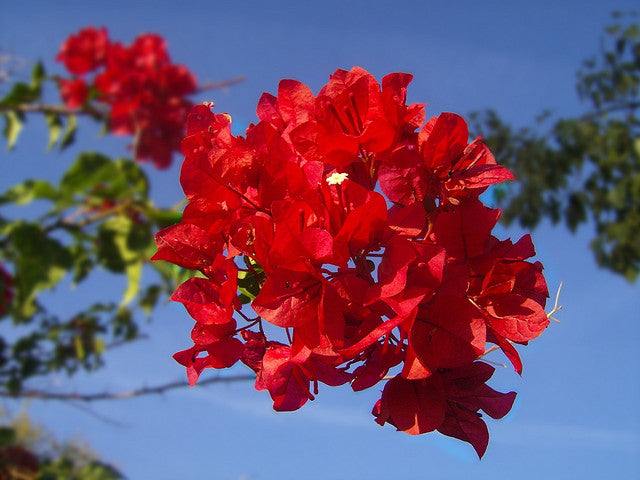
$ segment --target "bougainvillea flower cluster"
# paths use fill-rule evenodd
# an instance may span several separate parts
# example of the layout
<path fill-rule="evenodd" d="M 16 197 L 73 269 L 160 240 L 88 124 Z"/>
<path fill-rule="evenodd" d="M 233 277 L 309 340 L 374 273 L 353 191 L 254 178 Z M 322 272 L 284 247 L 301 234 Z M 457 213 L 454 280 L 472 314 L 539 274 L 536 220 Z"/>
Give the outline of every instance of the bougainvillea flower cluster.
<path fill-rule="evenodd" d="M 191 334 L 193 346 L 173 356 L 185 369 L 192 385 L 205 368 L 227 368 L 241 361 L 256 373 L 255 388 L 269 391 L 275 410 L 296 410 L 315 397 L 320 382 L 333 387 L 348 383 L 356 392 L 384 382 L 381 397 L 372 410 L 378 424 L 390 424 L 412 435 L 436 430 L 471 443 L 481 457 L 487 447 L 488 431 L 479 410 L 496 419 L 506 415 L 513 403 L 516 393 L 500 393 L 485 384 L 495 369 L 480 360 L 491 344 L 502 350 L 519 373 L 523 367 L 514 344 L 524 344 L 540 335 L 549 323 L 544 308 L 548 294 L 540 263 L 526 260 L 535 254 L 529 235 L 514 243 L 491 235 L 500 213 L 484 205 L 478 197 L 491 185 L 513 178 L 510 172 L 499 165 L 481 139 L 470 141 L 466 124 L 460 116 L 446 112 L 426 122 L 424 104 L 405 104 L 410 74 L 394 73 L 383 77 L 381 86 L 367 71 L 356 67 L 349 71 L 337 70 L 316 96 L 300 81 L 281 80 L 277 96 L 265 93 L 257 105 L 258 124 L 249 126 L 244 137 L 231 134 L 229 115 L 213 113 L 208 105 L 195 106 L 188 116 L 181 181 L 188 201 L 182 222 L 158 232 L 156 260 L 165 260 L 198 273 L 179 287 L 171 299 L 181 302 L 196 322 Z"/>
<path fill-rule="evenodd" d="M 68 38 L 62 46 L 57 58 L 74 77 L 67 79 L 58 79 L 62 99 L 69 108 L 75 109 L 84 105 L 90 98 L 93 91 L 97 101 L 108 106 L 109 127 L 110 133 L 134 136 L 133 150 L 136 160 L 151 160 L 158 168 L 166 168 L 171 162 L 172 152 L 180 150 L 180 143 L 184 133 L 184 122 L 192 104 L 185 96 L 196 92 L 197 84 L 195 77 L 185 66 L 172 64 L 166 49 L 166 43 L 160 36 L 153 34 L 144 34 L 138 37 L 128 46 L 110 40 L 106 28 L 98 29 L 89 26 Z"/>

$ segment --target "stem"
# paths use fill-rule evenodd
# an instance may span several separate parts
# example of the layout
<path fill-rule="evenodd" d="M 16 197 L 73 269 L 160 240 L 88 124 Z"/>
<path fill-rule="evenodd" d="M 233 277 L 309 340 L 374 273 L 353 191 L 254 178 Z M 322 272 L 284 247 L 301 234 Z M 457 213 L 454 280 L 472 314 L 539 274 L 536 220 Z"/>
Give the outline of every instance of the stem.
<path fill-rule="evenodd" d="M 246 79 L 246 75 L 240 75 L 226 80 L 215 82 L 208 82 L 202 85 L 195 93 L 201 93 L 209 90 L 216 89 L 223 89 L 228 87 L 242 82 Z"/>
<path fill-rule="evenodd" d="M 35 113 L 52 114 L 64 116 L 83 115 L 87 115 L 99 120 L 107 119 L 108 114 L 88 105 L 84 105 L 81 109 L 71 109 L 63 105 L 52 105 L 42 104 L 20 104 L 12 106 L 4 106 L 0 105 L 0 111 L 14 111 L 24 113 Z"/>
<path fill-rule="evenodd" d="M 26 390 L 15 393 L 4 391 L 0 391 L 0 398 L 26 398 L 46 400 L 58 400 L 62 401 L 77 400 L 85 402 L 104 400 L 111 400 L 129 398 L 153 394 L 160 394 L 166 391 L 186 387 L 190 385 L 185 381 L 176 381 L 160 385 L 119 392 L 102 392 L 89 394 L 85 394 L 73 392 L 51 392 L 40 390 Z M 201 386 L 213 383 L 228 383 L 240 381 L 254 380 L 256 375 L 245 375 L 219 376 L 199 381 L 196 385 Z"/>
<path fill-rule="evenodd" d="M 242 331 L 250 328 L 257 324 L 261 321 L 261 318 L 259 316 L 258 318 L 254 320 L 254 321 L 243 327 L 239 328 L 235 330 L 234 334 L 236 334 Z"/>
<path fill-rule="evenodd" d="M 240 310 L 236 309 L 236 312 L 240 314 L 246 321 L 252 324 L 251 326 L 259 321 L 260 321 L 261 318 L 259 316 L 253 319 L 252 319 L 247 316 Z M 246 328 L 248 327 L 244 327 L 242 329 L 236 330 L 238 331 Z"/>

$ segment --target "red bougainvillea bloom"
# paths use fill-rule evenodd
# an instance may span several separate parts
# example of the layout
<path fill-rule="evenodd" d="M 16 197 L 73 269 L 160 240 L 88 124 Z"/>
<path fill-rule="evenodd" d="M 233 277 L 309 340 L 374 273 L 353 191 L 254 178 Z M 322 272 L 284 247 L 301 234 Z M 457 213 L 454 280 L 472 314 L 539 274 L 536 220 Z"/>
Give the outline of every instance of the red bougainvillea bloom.
<path fill-rule="evenodd" d="M 92 89 L 95 93 L 96 101 L 107 106 L 110 132 L 119 135 L 131 135 L 135 138 L 132 147 L 135 158 L 140 161 L 151 160 L 158 168 L 165 168 L 170 165 L 173 151 L 179 151 L 184 131 L 184 122 L 192 104 L 186 97 L 196 91 L 197 83 L 193 74 L 185 67 L 171 63 L 166 47 L 166 43 L 159 35 L 145 34 L 140 36 L 129 46 L 109 40 L 106 29 L 87 28 L 69 38 L 64 44 L 57 58 L 75 75 L 84 75 L 92 71 L 94 77 L 90 80 L 83 78 L 59 79 L 62 99 L 69 108 L 78 108 L 86 101 Z"/>
<path fill-rule="evenodd" d="M 61 97 L 66 106 L 72 109 L 80 108 L 86 101 L 89 95 L 89 88 L 84 79 L 79 78 L 69 80 L 63 79 L 58 79 Z"/>
<path fill-rule="evenodd" d="M 64 42 L 56 59 L 64 64 L 68 71 L 76 75 L 83 75 L 101 66 L 105 60 L 109 43 L 107 31 L 105 28 L 97 29 L 93 27 L 88 27 L 81 30 L 75 35 L 70 35 L 68 39 Z"/>
<path fill-rule="evenodd" d="M 523 367 L 514 344 L 524 345 L 541 334 L 549 323 L 544 308 L 548 294 L 540 263 L 527 261 L 535 254 L 529 235 L 514 243 L 491 235 L 500 213 L 483 205 L 478 196 L 490 185 L 513 178 L 510 172 L 498 164 L 480 138 L 469 142 L 467 124 L 458 116 L 447 112 L 425 123 L 424 104 L 406 105 L 406 91 L 412 76 L 396 72 L 383 78 L 381 85 L 366 70 L 356 67 L 349 71 L 337 70 L 316 96 L 302 83 L 283 79 L 276 95 L 264 94 L 257 105 L 258 123 L 247 128 L 246 136 L 231 135 L 229 115 L 213 113 L 207 105 L 195 106 L 188 115 L 181 180 L 188 202 L 181 223 L 158 232 L 156 260 L 164 260 L 199 273 L 179 287 L 171 299 L 182 303 L 196 322 L 190 337 L 194 344 L 173 357 L 186 368 L 191 385 L 206 368 L 226 368 L 240 361 L 256 373 L 256 389 L 269 391 L 275 410 L 295 410 L 316 397 L 319 382 L 334 387 L 348 382 L 356 392 L 386 381 L 373 412 L 375 420 L 413 435 L 437 430 L 470 443 L 481 457 L 487 448 L 488 431 L 480 412 L 499 419 L 511 409 L 516 393 L 500 393 L 486 385 L 494 369 L 481 361 L 491 343 L 503 351 L 519 373 Z"/>

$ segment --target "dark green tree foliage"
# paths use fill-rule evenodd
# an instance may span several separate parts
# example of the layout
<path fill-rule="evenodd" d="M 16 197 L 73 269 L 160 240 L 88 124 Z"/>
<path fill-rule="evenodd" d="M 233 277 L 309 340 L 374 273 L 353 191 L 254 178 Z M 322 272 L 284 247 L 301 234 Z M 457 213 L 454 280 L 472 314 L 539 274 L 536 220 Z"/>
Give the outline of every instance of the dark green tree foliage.
<path fill-rule="evenodd" d="M 587 107 L 584 114 L 576 118 L 562 118 L 552 122 L 550 113 L 539 116 L 534 128 L 515 129 L 504 123 L 494 111 L 472 114 L 473 130 L 484 137 L 499 162 L 513 171 L 518 181 L 494 192 L 497 201 L 504 210 L 502 220 L 508 224 L 517 221 L 522 227 L 533 228 L 546 218 L 555 223 L 564 222 L 572 232 L 583 224 L 595 225 L 595 235 L 590 245 L 598 263 L 634 282 L 640 272 L 640 119 L 638 115 L 640 104 L 640 30 L 635 13 L 625 16 L 615 13 L 616 23 L 606 29 L 599 55 L 584 61 L 578 75 L 577 88 L 579 96 Z"/>

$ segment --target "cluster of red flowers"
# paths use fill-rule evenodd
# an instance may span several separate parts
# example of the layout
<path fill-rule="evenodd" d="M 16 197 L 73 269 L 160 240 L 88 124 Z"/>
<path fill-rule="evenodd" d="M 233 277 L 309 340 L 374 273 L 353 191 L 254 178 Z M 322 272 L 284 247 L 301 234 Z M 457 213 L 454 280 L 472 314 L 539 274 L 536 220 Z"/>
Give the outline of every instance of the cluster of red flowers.
<path fill-rule="evenodd" d="M 10 273 L 6 271 L 2 264 L 0 264 L 0 317 L 4 315 L 8 310 L 10 305 L 13 300 L 14 296 L 13 279 Z"/>
<path fill-rule="evenodd" d="M 461 117 L 447 112 L 425 123 L 424 104 L 406 105 L 406 90 L 413 76 L 399 72 L 385 76 L 381 85 L 367 72 L 357 67 L 349 71 L 337 70 L 316 96 L 300 81 L 282 80 L 276 96 L 264 93 L 257 107 L 260 122 L 247 128 L 246 137 L 231 135 L 229 115 L 213 113 L 206 105 L 195 106 L 188 116 L 181 181 L 188 201 L 182 222 L 158 232 L 156 260 L 165 260 L 200 273 L 181 285 L 171 299 L 182 303 L 196 322 L 191 334 L 194 346 L 173 356 L 186 368 L 191 385 L 205 368 L 228 368 L 240 360 L 257 373 L 255 388 L 269 391 L 276 410 L 296 410 L 317 394 L 318 382 L 333 386 L 349 383 L 354 390 L 362 390 L 388 379 L 372 413 L 379 424 L 389 423 L 411 435 L 436 430 L 471 443 L 481 457 L 486 448 L 489 434 L 478 410 L 498 419 L 510 410 L 516 393 L 500 393 L 485 385 L 494 368 L 480 361 L 490 343 L 502 349 L 519 373 L 523 367 L 513 343 L 524 344 L 541 334 L 549 323 L 544 308 L 548 295 L 541 264 L 525 261 L 535 253 L 529 235 L 514 243 L 490 235 L 501 213 L 482 204 L 478 197 L 489 185 L 513 178 L 508 170 L 500 166 L 479 138 L 469 143 L 467 126 Z"/>
<path fill-rule="evenodd" d="M 134 157 L 139 161 L 150 160 L 159 168 L 167 168 L 171 162 L 172 152 L 180 150 L 180 142 L 184 134 L 184 122 L 192 104 L 185 96 L 196 92 L 197 84 L 195 77 L 186 67 L 173 64 L 168 55 L 165 42 L 159 35 L 145 34 L 137 37 L 129 47 L 109 40 L 106 29 L 89 27 L 68 38 L 61 47 L 57 60 L 63 63 L 74 78 L 58 80 L 63 101 L 70 108 L 79 108 L 87 102 L 93 91 L 97 101 L 106 104 L 109 109 L 109 129 L 113 134 L 134 135 Z M 85 76 L 90 73 L 94 75 L 90 82 Z"/>

